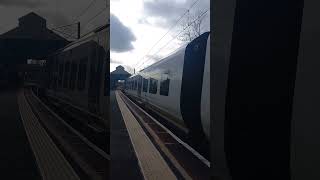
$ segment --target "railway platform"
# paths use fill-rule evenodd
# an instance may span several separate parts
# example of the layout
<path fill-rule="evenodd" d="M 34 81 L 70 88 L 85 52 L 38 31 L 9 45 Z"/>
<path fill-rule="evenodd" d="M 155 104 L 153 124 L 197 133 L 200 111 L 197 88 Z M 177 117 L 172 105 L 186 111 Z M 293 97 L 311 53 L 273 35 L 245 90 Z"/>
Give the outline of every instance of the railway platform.
<path fill-rule="evenodd" d="M 140 180 L 144 178 L 140 171 L 139 163 L 137 158 L 128 132 L 122 115 L 118 104 L 115 91 L 111 91 L 110 94 L 111 116 L 111 124 L 110 128 L 111 128 L 110 140 L 111 162 L 112 164 L 110 172 L 110 179 L 121 179 Z M 127 170 L 124 174 L 123 169 Z"/>
<path fill-rule="evenodd" d="M 210 162 L 208 161 L 191 147 L 176 136 L 168 129 L 160 123 L 140 107 L 136 103 L 132 101 L 124 94 L 121 91 L 117 90 L 114 95 L 116 98 L 118 107 L 119 107 L 123 121 L 135 154 L 141 174 L 143 175 L 143 179 L 210 179 Z"/>
<path fill-rule="evenodd" d="M 66 167 L 55 164 L 51 164 L 50 168 L 58 168 L 74 175 L 74 177 L 64 179 L 82 179 L 103 180 L 109 178 L 109 165 L 110 157 L 108 153 L 107 138 L 108 136 L 105 131 L 97 131 L 93 134 L 92 129 L 88 128 L 88 124 L 84 124 L 78 119 L 73 119 L 78 117 L 64 110 L 69 110 L 77 113 L 75 114 L 81 114 L 81 113 L 70 107 L 56 100 L 54 101 L 49 101 L 48 97 L 37 97 L 29 87 L 23 91 L 27 102 L 30 106 L 31 111 L 35 116 L 38 123 L 45 131 L 57 147 L 58 150 L 65 160 Z M 53 146 L 49 149 L 55 148 Z M 90 133 L 90 136 L 86 136 Z"/>
<path fill-rule="evenodd" d="M 109 165 L 110 159 L 109 150 L 108 131 L 102 131 L 98 128 L 92 128 L 97 132 L 93 133 L 91 128 L 89 132 L 80 130 L 87 129 L 88 124 L 84 125 L 76 122 L 72 114 L 68 114 L 57 107 L 59 107 L 70 110 L 72 108 L 67 106 L 57 101 L 49 102 L 47 98 L 36 95 L 32 89 L 32 85 L 26 85 L 25 87 L 21 87 L 14 91 L 1 91 L 0 95 L 2 106 L 8 108 L 0 112 L 0 116 L 3 122 L 1 139 L 4 144 L 2 147 L 0 156 L 1 160 L 0 163 L 1 177 L 9 177 L 13 179 L 73 180 L 87 179 L 96 180 L 102 180 L 109 179 Z M 86 136 L 88 132 L 92 136 Z M 69 121 L 75 121 L 73 124 Z M 60 104 L 57 106 L 52 104 Z M 83 113 L 76 113 L 83 115 Z"/>
<path fill-rule="evenodd" d="M 18 101 L 21 117 L 24 127 L 26 133 L 29 141 L 39 169 L 42 179 L 49 180 L 59 179 L 66 180 L 68 179 L 73 180 L 78 180 L 80 179 L 64 156 L 56 145 L 51 138 L 45 129 L 40 123 L 38 119 L 32 110 L 32 108 L 28 102 L 25 95 L 25 89 L 20 89 L 18 93 Z"/>

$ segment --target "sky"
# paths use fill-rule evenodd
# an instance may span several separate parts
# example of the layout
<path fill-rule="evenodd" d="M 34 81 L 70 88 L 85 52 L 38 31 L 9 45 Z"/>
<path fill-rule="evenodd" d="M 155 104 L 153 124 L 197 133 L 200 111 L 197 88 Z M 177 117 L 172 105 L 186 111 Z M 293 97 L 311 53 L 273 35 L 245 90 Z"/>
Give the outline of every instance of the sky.
<path fill-rule="evenodd" d="M 178 32 L 182 30 L 181 24 L 185 24 L 186 16 L 180 20 L 178 24 L 157 44 L 155 44 L 178 20 L 194 2 L 197 2 L 190 11 L 191 14 L 197 11 L 204 11 L 209 9 L 210 0 L 110 0 L 110 24 L 111 29 L 110 36 L 110 52 L 111 58 L 110 71 L 115 70 L 116 66 L 123 65 L 131 74 L 134 68 L 138 70 L 151 64 L 167 55 L 181 46 L 185 43 L 173 38 Z M 48 20 L 47 25 L 49 29 L 70 24 L 78 20 L 81 22 L 81 34 L 84 34 L 101 25 L 105 24 L 109 14 L 109 8 L 88 23 L 89 20 L 106 7 L 107 0 L 0 0 L 0 34 L 8 31 L 14 28 L 18 25 L 18 18 L 33 11 Z M 204 21 L 202 27 L 202 31 L 208 31 L 210 27 L 209 10 L 203 17 Z M 87 11 L 83 12 L 91 2 L 94 2 Z M 76 26 L 71 27 L 76 29 Z"/>
<path fill-rule="evenodd" d="M 81 24 L 81 34 L 84 34 L 99 26 L 106 24 L 109 11 L 108 9 L 103 10 L 106 6 L 106 0 L 96 0 L 88 10 L 84 13 L 82 12 L 87 8 L 91 1 L 87 0 L 0 0 L 0 34 L 1 34 L 16 27 L 18 24 L 18 18 L 27 14 L 31 12 L 34 12 L 45 18 L 47 21 L 47 25 L 49 29 L 74 23 L 77 20 L 79 20 Z M 101 11 L 103 12 L 95 18 L 91 22 L 87 22 L 94 16 Z M 76 29 L 76 26 L 71 26 L 72 29 Z M 77 18 L 80 14 L 84 14 L 81 17 Z"/>
<path fill-rule="evenodd" d="M 134 68 L 136 72 L 168 55 L 186 43 L 185 41 L 181 41 L 181 36 L 176 37 L 179 32 L 183 30 L 183 25 L 187 23 L 187 14 L 177 23 L 180 17 L 192 6 L 190 10 L 190 15 L 199 14 L 208 10 L 201 18 L 203 18 L 202 31 L 205 32 L 210 30 L 210 13 L 209 9 L 210 5 L 210 0 L 127 0 L 110 0 L 110 25 L 111 29 L 110 34 L 111 41 L 110 48 L 110 56 L 111 58 L 110 71 L 114 71 L 117 66 L 122 65 L 128 72 L 133 73 Z M 165 36 L 169 29 L 171 29 L 167 35 Z"/>

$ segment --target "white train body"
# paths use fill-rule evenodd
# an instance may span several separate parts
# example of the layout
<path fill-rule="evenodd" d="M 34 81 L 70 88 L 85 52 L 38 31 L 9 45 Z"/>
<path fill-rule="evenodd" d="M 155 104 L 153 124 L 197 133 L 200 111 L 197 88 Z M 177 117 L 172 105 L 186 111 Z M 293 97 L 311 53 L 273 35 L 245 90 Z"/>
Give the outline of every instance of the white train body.
<path fill-rule="evenodd" d="M 134 96 L 145 104 L 152 106 L 156 111 L 160 112 L 170 119 L 172 123 L 193 135 L 193 136 L 204 137 L 199 134 L 203 134 L 208 140 L 210 137 L 210 35 L 208 31 L 185 46 L 181 48 L 174 53 L 158 62 L 148 67 L 127 79 L 124 91 L 129 95 Z"/>
<path fill-rule="evenodd" d="M 104 25 L 78 40 L 68 45 L 62 49 L 49 56 L 48 72 L 49 76 L 48 83 L 47 94 L 65 101 L 74 106 L 82 109 L 103 119 L 108 129 L 109 127 L 109 114 L 108 110 L 109 104 L 109 79 L 107 75 L 108 73 L 110 59 L 109 54 L 109 41 L 108 37 L 109 29 L 109 25 Z"/>

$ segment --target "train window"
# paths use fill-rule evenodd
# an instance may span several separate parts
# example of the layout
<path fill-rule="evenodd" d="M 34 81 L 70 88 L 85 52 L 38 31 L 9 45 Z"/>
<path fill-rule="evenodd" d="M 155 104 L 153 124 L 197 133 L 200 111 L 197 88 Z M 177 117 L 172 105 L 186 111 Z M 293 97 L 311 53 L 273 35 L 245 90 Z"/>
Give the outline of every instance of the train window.
<path fill-rule="evenodd" d="M 138 79 L 138 91 L 141 92 L 142 84 L 142 78 L 140 76 Z"/>
<path fill-rule="evenodd" d="M 143 78 L 143 92 L 147 92 L 148 88 L 148 79 Z"/>
<path fill-rule="evenodd" d="M 71 66 L 71 70 L 70 83 L 70 89 L 74 90 L 75 88 L 75 84 L 77 72 L 77 65 L 74 61 Z"/>
<path fill-rule="evenodd" d="M 169 89 L 170 79 L 166 78 L 168 79 L 162 80 L 161 79 L 160 86 L 160 95 L 168 96 L 169 92 Z"/>
<path fill-rule="evenodd" d="M 134 90 L 138 89 L 137 88 L 137 80 L 134 80 Z"/>
<path fill-rule="evenodd" d="M 70 66 L 70 62 L 66 62 L 65 67 L 64 75 L 63 84 L 63 88 L 68 88 L 69 82 L 69 78 Z"/>
<path fill-rule="evenodd" d="M 86 80 L 87 68 L 87 63 L 88 59 L 86 58 L 81 60 L 80 61 L 78 75 L 78 90 L 83 90 L 85 87 Z"/>
<path fill-rule="evenodd" d="M 62 87 L 62 83 L 63 71 L 63 64 L 59 64 L 59 74 L 58 81 L 59 87 Z"/>
<path fill-rule="evenodd" d="M 53 70 L 54 72 L 58 72 L 58 59 L 56 57 L 52 57 L 54 61 L 53 64 Z"/>
<path fill-rule="evenodd" d="M 157 92 L 157 88 L 158 80 L 151 78 L 150 79 L 149 93 L 156 94 Z"/>
<path fill-rule="evenodd" d="M 107 74 L 110 74 L 106 72 L 108 72 L 106 69 L 104 77 L 104 96 L 105 96 L 109 95 L 110 83 L 109 75 Z"/>

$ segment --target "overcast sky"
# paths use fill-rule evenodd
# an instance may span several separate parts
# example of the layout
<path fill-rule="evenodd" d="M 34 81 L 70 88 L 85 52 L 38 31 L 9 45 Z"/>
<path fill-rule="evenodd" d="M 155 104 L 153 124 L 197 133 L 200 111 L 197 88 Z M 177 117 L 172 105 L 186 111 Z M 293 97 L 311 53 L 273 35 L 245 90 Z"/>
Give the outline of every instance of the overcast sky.
<path fill-rule="evenodd" d="M 78 17 L 84 10 L 90 4 L 91 0 L 0 0 L 0 32 L 1 34 L 17 26 L 18 24 L 18 18 L 32 11 L 47 19 L 47 24 L 49 28 L 61 26 L 69 24 L 75 22 L 76 17 Z M 106 10 L 94 19 L 89 23 L 87 25 L 87 22 L 106 6 L 106 0 L 97 0 L 79 19 L 82 25 L 82 33 L 85 33 L 99 26 L 107 23 L 106 19 L 110 11 Z"/>
<path fill-rule="evenodd" d="M 176 22 L 191 6 L 195 2 L 197 2 L 190 11 L 190 15 L 200 11 L 204 12 L 210 8 L 210 0 L 138 0 L 111 0 L 110 3 L 111 47 L 111 58 L 110 71 L 114 71 L 116 66 L 121 65 L 125 67 L 128 72 L 132 73 L 134 69 L 139 70 L 166 56 L 184 44 L 184 42 L 182 42 L 177 39 L 171 40 L 174 37 L 183 29 L 181 24 L 186 22 L 186 16 L 153 48 L 152 47 Z M 208 11 L 203 18 L 202 32 L 209 31 L 210 27 L 210 11 Z M 168 46 L 164 46 L 169 42 Z"/>
<path fill-rule="evenodd" d="M 165 56 L 182 45 L 183 43 L 176 39 L 171 41 L 172 38 L 182 29 L 180 24 L 184 22 L 185 18 L 171 31 L 148 53 L 150 49 L 167 31 L 179 18 L 197 0 L 110 0 L 111 46 L 111 60 L 110 71 L 114 70 L 116 66 L 123 65 L 128 71 L 133 72 L 133 68 L 140 69 L 148 65 Z M 19 17 L 33 11 L 47 19 L 47 23 L 49 28 L 61 26 L 75 22 L 76 19 L 92 1 L 90 0 L 0 0 L 0 33 L 3 33 L 17 26 Z M 87 25 L 88 21 L 100 11 L 106 7 L 106 0 L 97 0 L 79 19 L 81 23 L 82 33 L 87 32 L 98 26 L 105 24 L 109 12 L 106 10 Z M 199 0 L 190 11 L 192 13 L 209 9 L 210 0 Z M 209 11 L 204 18 L 203 31 L 208 31 L 210 27 L 209 22 Z M 169 44 L 158 52 L 156 52 L 170 40 Z"/>

